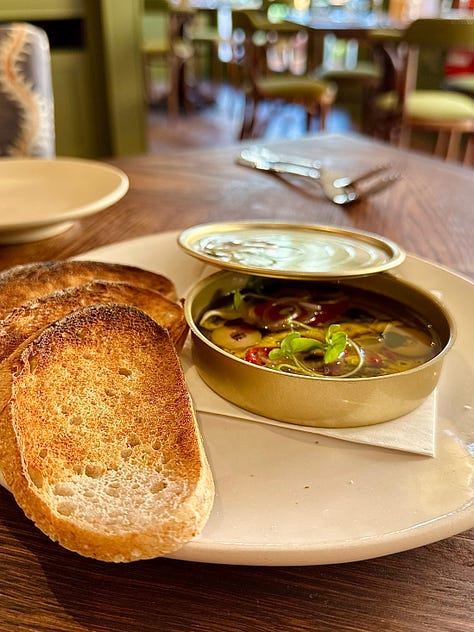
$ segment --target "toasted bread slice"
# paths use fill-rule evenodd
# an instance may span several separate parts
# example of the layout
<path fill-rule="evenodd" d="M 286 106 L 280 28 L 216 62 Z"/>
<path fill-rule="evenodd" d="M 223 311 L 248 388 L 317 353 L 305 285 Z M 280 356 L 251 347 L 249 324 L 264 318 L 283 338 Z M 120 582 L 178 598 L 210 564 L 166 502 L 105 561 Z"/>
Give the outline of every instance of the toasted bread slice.
<path fill-rule="evenodd" d="M 10 397 L 0 416 L 0 463 L 7 483 L 19 505 L 44 533 L 65 547 L 83 555 L 106 561 L 123 562 L 160 556 L 176 550 L 200 532 L 207 520 L 213 503 L 214 489 L 212 477 L 182 371 L 174 348 L 166 331 L 140 310 L 129 306 L 105 304 L 81 308 L 43 330 L 37 338 L 26 342 L 3 364 L 0 377 L 3 398 L 10 392 Z"/>
<path fill-rule="evenodd" d="M 165 276 L 135 267 L 118 264 L 90 261 L 63 260 L 57 261 L 38 262 L 16 266 L 7 270 L 0 272 L 0 319 L 4 318 L 12 309 L 40 296 L 51 293 L 57 290 L 76 286 L 92 280 L 104 280 L 127 283 L 135 286 L 154 290 L 176 301 L 176 290 L 172 281 Z"/>
<path fill-rule="evenodd" d="M 155 291 L 126 284 L 106 281 L 92 281 L 85 284 L 51 293 L 28 302 L 10 312 L 0 323 L 0 362 L 10 355 L 21 343 L 56 320 L 81 307 L 94 304 L 111 303 L 119 303 L 132 305 L 144 311 L 167 330 L 178 351 L 182 348 L 188 329 L 181 304 L 170 299 Z"/>

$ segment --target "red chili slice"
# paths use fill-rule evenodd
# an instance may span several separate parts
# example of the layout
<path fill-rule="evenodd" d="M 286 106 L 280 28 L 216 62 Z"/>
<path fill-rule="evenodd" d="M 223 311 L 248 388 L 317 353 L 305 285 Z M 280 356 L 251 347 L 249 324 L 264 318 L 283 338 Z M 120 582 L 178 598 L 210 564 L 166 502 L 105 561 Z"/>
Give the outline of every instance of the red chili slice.
<path fill-rule="evenodd" d="M 293 301 L 286 299 L 268 301 L 258 303 L 254 308 L 254 314 L 261 322 L 261 324 L 271 330 L 278 330 L 284 328 L 292 321 L 301 322 L 310 325 L 315 325 L 337 319 L 348 307 L 348 301 L 344 300 L 324 303 L 320 304 L 314 303 Z"/>
<path fill-rule="evenodd" d="M 380 366 L 384 364 L 384 360 L 382 356 L 376 352 L 372 351 L 366 349 L 364 352 L 365 360 L 366 363 L 372 366 Z"/>
<path fill-rule="evenodd" d="M 350 303 L 346 300 L 325 303 L 318 305 L 318 309 L 314 311 L 310 319 L 303 322 L 309 325 L 315 325 L 335 320 L 348 309 Z"/>
<path fill-rule="evenodd" d="M 250 347 L 246 352 L 244 359 L 248 362 L 261 366 L 265 366 L 268 362 L 269 359 L 268 356 L 270 352 L 274 347 Z"/>
<path fill-rule="evenodd" d="M 268 301 L 256 304 L 254 311 L 254 313 L 266 323 L 272 323 L 270 322 L 285 320 L 291 317 L 294 317 L 299 315 L 301 308 L 299 308 L 298 304 L 287 300 L 283 301 L 275 300 L 277 301 Z"/>

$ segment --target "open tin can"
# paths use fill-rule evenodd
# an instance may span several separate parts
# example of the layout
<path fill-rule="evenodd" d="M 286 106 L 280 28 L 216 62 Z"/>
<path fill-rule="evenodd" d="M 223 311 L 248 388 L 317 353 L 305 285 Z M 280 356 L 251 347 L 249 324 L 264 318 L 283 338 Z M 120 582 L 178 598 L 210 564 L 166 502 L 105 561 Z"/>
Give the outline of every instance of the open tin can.
<path fill-rule="evenodd" d="M 445 356 L 454 343 L 455 325 L 448 311 L 437 298 L 412 284 L 398 278 L 394 272 L 406 254 L 393 242 L 375 234 L 331 226 L 242 222 L 198 225 L 183 231 L 178 240 L 181 247 L 191 255 L 223 269 L 196 284 L 186 296 L 184 310 L 191 332 L 193 362 L 205 383 L 222 397 L 248 411 L 280 421 L 310 426 L 338 428 L 376 424 L 402 416 L 417 408 L 430 395 L 437 385 Z M 367 358 L 373 354 L 348 337 L 347 349 L 329 367 L 324 365 L 326 342 L 316 356 L 309 354 L 311 364 L 318 363 L 324 368 L 315 370 L 303 362 L 303 373 L 284 362 L 256 363 L 247 359 L 248 349 L 238 353 L 216 342 L 218 336 L 202 325 L 203 319 L 237 296 L 250 296 L 249 285 L 255 287 L 255 280 L 278 287 L 277 292 L 311 293 L 313 305 L 318 296 L 344 296 L 346 314 L 360 311 L 361 301 L 373 301 L 377 311 L 390 304 L 396 322 L 398 312 L 407 312 L 429 332 L 431 352 L 414 367 L 410 363 L 395 372 L 377 373 L 376 368 L 369 368 Z M 261 332 L 262 340 L 282 339 L 296 330 L 306 338 L 307 325 L 287 318 L 284 332 Z M 255 327 L 255 313 L 260 313 L 267 297 L 263 291 L 262 298 L 250 299 L 253 320 L 251 327 Z M 389 332 L 392 341 L 401 336 L 396 324 L 383 322 L 384 332 Z M 343 364 L 351 361 L 357 365 L 356 369 L 337 374 Z M 318 303 L 320 311 L 313 311 L 312 319 L 319 318 L 324 310 Z M 268 355 L 273 348 L 262 344 Z M 351 324 L 345 324 L 346 332 L 351 330 Z M 229 323 L 238 322 L 234 315 Z M 325 325 L 318 323 L 321 331 Z"/>

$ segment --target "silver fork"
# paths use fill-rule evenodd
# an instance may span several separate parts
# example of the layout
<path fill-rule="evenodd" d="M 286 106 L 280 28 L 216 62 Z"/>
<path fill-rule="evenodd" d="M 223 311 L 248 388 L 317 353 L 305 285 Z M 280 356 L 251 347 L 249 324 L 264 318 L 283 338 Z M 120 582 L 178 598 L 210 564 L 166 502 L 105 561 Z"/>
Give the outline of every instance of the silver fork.
<path fill-rule="evenodd" d="M 319 184 L 328 198 L 335 203 L 341 205 L 348 204 L 368 195 L 381 191 L 399 178 L 399 173 L 389 172 L 390 165 L 380 165 L 352 178 L 339 175 L 322 167 L 320 160 L 313 160 L 295 156 L 277 154 L 263 148 L 253 148 L 242 150 L 235 162 L 244 166 L 278 174 L 288 174 L 311 178 Z M 363 187 L 359 186 L 365 181 L 368 181 L 385 172 L 386 174 Z"/>
<path fill-rule="evenodd" d="M 388 167 L 384 166 L 373 169 L 354 178 L 342 177 L 332 172 L 321 169 L 318 181 L 326 196 L 334 203 L 340 205 L 346 205 L 382 191 L 400 178 L 400 173 L 393 171 L 388 171 Z"/>
<path fill-rule="evenodd" d="M 260 163 L 264 163 L 270 166 L 287 166 L 307 168 L 313 170 L 320 171 L 323 166 L 322 160 L 317 159 L 313 159 L 295 155 L 283 154 L 279 152 L 272 151 L 263 146 L 252 146 L 242 150 L 240 156 L 245 161 Z M 344 176 L 335 176 L 334 184 L 338 187 L 346 186 L 359 181 L 376 175 L 391 168 L 389 164 L 382 164 L 363 173 L 354 180 Z M 310 177 L 315 177 L 312 171 Z"/>

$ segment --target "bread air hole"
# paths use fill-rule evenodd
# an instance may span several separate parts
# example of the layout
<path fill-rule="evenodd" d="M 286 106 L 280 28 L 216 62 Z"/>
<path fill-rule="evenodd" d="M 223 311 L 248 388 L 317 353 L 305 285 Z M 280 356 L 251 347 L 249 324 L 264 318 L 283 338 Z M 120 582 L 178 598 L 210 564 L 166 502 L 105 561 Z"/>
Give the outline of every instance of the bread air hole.
<path fill-rule="evenodd" d="M 74 487 L 71 485 L 67 483 L 61 482 L 63 483 L 57 483 L 54 487 L 54 494 L 58 496 L 73 496 L 74 494 Z"/>
<path fill-rule="evenodd" d="M 114 497 L 118 497 L 120 494 L 120 490 L 116 487 L 114 485 L 110 485 L 106 488 L 106 492 L 109 496 Z"/>
<path fill-rule="evenodd" d="M 126 441 L 128 446 L 130 447 L 134 447 L 140 444 L 140 439 L 137 434 L 133 433 L 131 434 L 130 434 Z"/>
<path fill-rule="evenodd" d="M 71 501 L 62 501 L 58 504 L 57 509 L 57 511 L 62 515 L 67 516 L 71 515 L 74 511 L 74 503 Z"/>
<path fill-rule="evenodd" d="M 42 474 L 38 469 L 31 466 L 28 469 L 28 473 L 29 477 L 32 482 L 37 488 L 41 488 L 43 485 L 43 478 Z"/>
<path fill-rule="evenodd" d="M 78 415 L 72 415 L 69 419 L 69 423 L 74 426 L 79 426 L 82 422 L 82 418 Z"/>
<path fill-rule="evenodd" d="M 100 464 L 96 464 L 88 463 L 85 467 L 85 474 L 91 478 L 100 478 L 104 472 L 104 468 Z"/>
<path fill-rule="evenodd" d="M 39 361 L 37 357 L 35 356 L 33 356 L 28 359 L 28 363 L 30 371 L 30 372 L 34 372 L 34 371 L 37 366 Z"/>
<path fill-rule="evenodd" d="M 46 458 L 48 452 L 46 448 L 42 447 L 39 452 L 39 457 L 42 459 Z"/>
<path fill-rule="evenodd" d="M 131 456 L 132 452 L 133 451 L 129 448 L 125 448 L 121 450 L 120 454 L 123 459 L 127 459 Z"/>
<path fill-rule="evenodd" d="M 162 442 L 158 439 L 156 439 L 152 444 L 152 446 L 153 450 L 157 451 L 161 450 L 162 446 Z"/>
<path fill-rule="evenodd" d="M 159 493 L 165 489 L 166 489 L 167 485 L 165 481 L 157 481 L 152 484 L 150 491 L 154 494 L 155 494 Z"/>
<path fill-rule="evenodd" d="M 120 367 L 118 371 L 119 375 L 123 375 L 123 376 L 127 377 L 131 376 L 132 372 L 128 368 L 124 367 Z"/>

